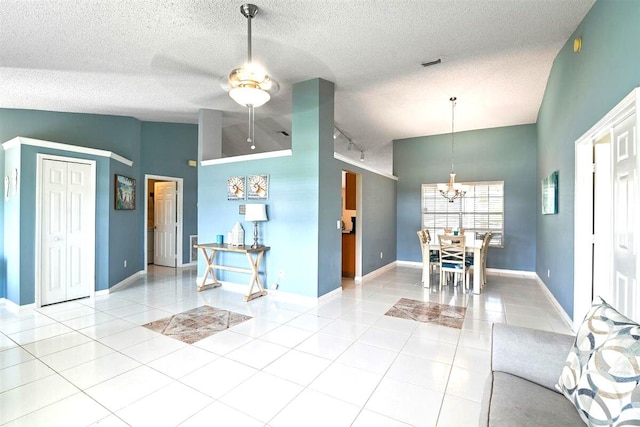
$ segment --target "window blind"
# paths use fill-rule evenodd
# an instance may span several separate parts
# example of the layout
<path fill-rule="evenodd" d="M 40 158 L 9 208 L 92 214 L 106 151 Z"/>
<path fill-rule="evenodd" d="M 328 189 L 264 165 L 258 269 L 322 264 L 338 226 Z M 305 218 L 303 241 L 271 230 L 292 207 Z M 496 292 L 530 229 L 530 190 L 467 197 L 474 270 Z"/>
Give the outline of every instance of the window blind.
<path fill-rule="evenodd" d="M 490 246 L 503 247 L 504 223 L 504 181 L 492 181 L 488 182 L 476 182 L 466 183 L 468 190 L 464 197 L 456 199 L 451 203 L 441 195 L 437 188 L 437 184 L 422 184 L 422 227 L 429 230 L 433 238 L 443 232 L 444 228 L 463 228 L 467 231 L 476 232 L 477 239 L 490 230 L 493 234 Z"/>

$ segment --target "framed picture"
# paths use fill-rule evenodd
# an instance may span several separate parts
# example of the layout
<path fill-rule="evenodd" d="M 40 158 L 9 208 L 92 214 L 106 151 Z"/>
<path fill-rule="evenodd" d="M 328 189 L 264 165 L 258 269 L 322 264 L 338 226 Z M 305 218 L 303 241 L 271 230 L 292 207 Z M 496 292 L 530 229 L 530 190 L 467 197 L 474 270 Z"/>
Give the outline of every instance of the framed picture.
<path fill-rule="evenodd" d="M 246 192 L 246 178 L 243 176 L 228 177 L 227 190 L 227 200 L 244 200 Z"/>
<path fill-rule="evenodd" d="M 265 200 L 268 198 L 269 182 L 269 175 L 249 175 L 249 184 L 248 199 L 253 200 Z"/>
<path fill-rule="evenodd" d="M 557 214 L 558 212 L 558 179 L 559 175 L 558 171 L 554 171 L 549 176 L 544 178 L 541 184 L 542 206 L 542 215 Z"/>
<path fill-rule="evenodd" d="M 115 185 L 114 189 L 115 197 L 115 210 L 135 210 L 136 180 L 128 177 L 115 174 Z"/>

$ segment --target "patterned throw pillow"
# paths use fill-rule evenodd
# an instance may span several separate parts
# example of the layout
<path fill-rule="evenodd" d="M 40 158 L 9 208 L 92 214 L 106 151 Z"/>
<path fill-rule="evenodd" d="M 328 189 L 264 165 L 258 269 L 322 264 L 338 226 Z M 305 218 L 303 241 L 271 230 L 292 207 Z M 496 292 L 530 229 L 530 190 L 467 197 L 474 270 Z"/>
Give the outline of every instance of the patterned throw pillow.
<path fill-rule="evenodd" d="M 580 415 L 587 425 L 604 426 L 639 425 L 640 413 L 640 326 L 618 312 L 601 298 L 597 297 L 578 331 L 574 346 L 570 352 L 560 377 L 557 387 L 576 407 Z"/>

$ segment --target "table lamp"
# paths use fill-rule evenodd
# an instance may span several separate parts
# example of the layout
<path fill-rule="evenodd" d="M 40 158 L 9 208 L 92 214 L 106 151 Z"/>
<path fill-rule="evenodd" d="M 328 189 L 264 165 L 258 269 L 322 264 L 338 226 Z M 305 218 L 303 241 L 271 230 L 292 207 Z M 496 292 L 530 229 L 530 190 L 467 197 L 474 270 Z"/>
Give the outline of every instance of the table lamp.
<path fill-rule="evenodd" d="M 266 206 L 265 204 L 247 204 L 245 207 L 245 221 L 254 221 L 254 242 L 251 248 L 258 248 L 258 221 L 267 221 Z"/>

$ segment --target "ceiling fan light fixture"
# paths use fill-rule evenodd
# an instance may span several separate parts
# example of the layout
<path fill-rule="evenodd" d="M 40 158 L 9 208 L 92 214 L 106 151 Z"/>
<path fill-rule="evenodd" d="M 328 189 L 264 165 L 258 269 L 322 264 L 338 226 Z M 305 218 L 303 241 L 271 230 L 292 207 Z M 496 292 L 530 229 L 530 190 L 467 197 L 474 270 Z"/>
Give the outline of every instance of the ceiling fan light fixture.
<path fill-rule="evenodd" d="M 270 91 L 274 93 L 279 90 L 279 85 L 273 80 L 269 76 L 264 68 L 257 64 L 252 62 L 251 22 L 258 12 L 258 6 L 251 4 L 243 4 L 240 9 L 243 16 L 247 19 L 248 29 L 247 48 L 248 46 L 247 62 L 242 66 L 235 69 L 230 72 L 225 85 L 229 88 L 229 95 L 234 101 L 243 106 L 252 107 L 258 107 L 263 105 L 270 100 L 271 96 Z"/>
<path fill-rule="evenodd" d="M 233 88 L 228 92 L 231 98 L 240 105 L 249 107 L 251 106 L 258 107 L 263 105 L 271 99 L 269 93 L 255 86 L 244 86 Z"/>

